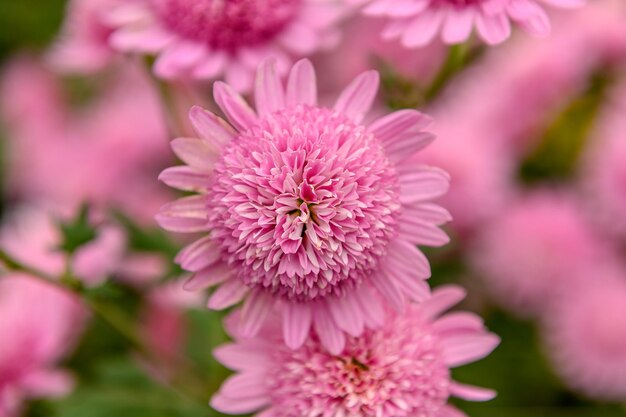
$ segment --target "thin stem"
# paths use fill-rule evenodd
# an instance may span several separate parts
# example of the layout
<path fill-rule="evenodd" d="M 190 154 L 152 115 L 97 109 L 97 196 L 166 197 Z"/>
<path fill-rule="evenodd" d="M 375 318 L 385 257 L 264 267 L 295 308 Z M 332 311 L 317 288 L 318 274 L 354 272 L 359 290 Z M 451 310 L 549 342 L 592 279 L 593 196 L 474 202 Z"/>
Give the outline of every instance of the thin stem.
<path fill-rule="evenodd" d="M 37 278 L 46 282 L 52 285 L 65 289 L 69 289 L 73 292 L 77 292 L 73 289 L 68 287 L 58 280 L 44 272 L 28 266 L 23 264 L 8 254 L 4 250 L 0 249 L 0 260 L 8 270 L 16 272 L 21 272 Z"/>
<path fill-rule="evenodd" d="M 443 89 L 454 76 L 466 67 L 466 66 L 472 59 L 473 52 L 470 45 L 468 43 L 452 45 L 448 49 L 448 55 L 441 69 L 433 81 L 424 93 L 425 102 L 431 102 Z"/>

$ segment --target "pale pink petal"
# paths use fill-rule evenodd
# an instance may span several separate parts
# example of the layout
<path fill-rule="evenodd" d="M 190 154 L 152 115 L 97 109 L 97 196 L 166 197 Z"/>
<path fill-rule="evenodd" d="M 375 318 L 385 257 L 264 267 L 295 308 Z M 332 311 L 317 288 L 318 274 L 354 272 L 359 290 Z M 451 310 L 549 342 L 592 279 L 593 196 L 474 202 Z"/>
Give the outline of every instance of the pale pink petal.
<path fill-rule="evenodd" d="M 470 37 L 474 21 L 476 11 L 470 7 L 464 7 L 447 14 L 443 27 L 442 34 L 442 38 L 445 43 L 452 44 L 462 43 Z"/>
<path fill-rule="evenodd" d="M 180 42 L 171 43 L 158 57 L 154 65 L 154 72 L 160 77 L 168 79 L 178 78 L 182 72 L 186 72 L 202 59 L 206 53 L 206 47 L 200 43 L 192 42 Z"/>
<path fill-rule="evenodd" d="M 241 301 L 248 291 L 248 289 L 238 278 L 234 278 L 228 280 L 217 288 L 217 290 L 210 296 L 207 304 L 210 309 L 217 310 L 221 310 L 236 304 Z"/>
<path fill-rule="evenodd" d="M 247 296 L 244 302 L 240 318 L 239 332 L 242 338 L 252 338 L 258 333 L 274 305 L 274 301 L 270 294 L 262 290 L 253 291 L 249 296 Z"/>
<path fill-rule="evenodd" d="M 187 166 L 178 166 L 165 169 L 158 177 L 159 180 L 171 187 L 179 190 L 200 193 L 206 193 L 210 178 L 206 173 Z"/>
<path fill-rule="evenodd" d="M 418 278 L 425 279 L 429 278 L 431 274 L 430 265 L 424 254 L 414 245 L 402 239 L 396 239 L 389 244 L 387 258 L 385 261 L 389 263 L 388 268 L 390 270 L 403 270 L 406 272 L 410 272 Z"/>
<path fill-rule="evenodd" d="M 343 297 L 338 297 L 333 300 L 329 300 L 328 307 L 334 321 L 340 329 L 355 337 L 360 336 L 364 328 L 364 323 L 360 307 L 354 296 L 350 293 L 346 293 Z"/>
<path fill-rule="evenodd" d="M 346 116 L 358 123 L 362 120 L 371 107 L 378 91 L 379 81 L 379 76 L 377 71 L 368 71 L 358 76 L 350 85 L 343 90 L 334 107 L 337 111 L 342 113 Z"/>
<path fill-rule="evenodd" d="M 419 151 L 433 142 L 436 138 L 434 134 L 427 132 L 406 132 L 399 135 L 392 141 L 387 141 L 384 145 L 390 160 L 397 164 L 406 160 L 413 156 Z"/>
<path fill-rule="evenodd" d="M 438 288 L 433 293 L 431 298 L 420 305 L 420 306 L 428 316 L 433 318 L 438 316 L 465 298 L 466 294 L 465 290 L 459 286 L 453 285 L 446 285 Z"/>
<path fill-rule="evenodd" d="M 231 126 L 225 121 L 214 114 L 198 106 L 193 106 L 190 111 L 189 116 L 191 122 L 194 129 L 199 136 L 213 144 L 223 146 L 229 143 L 237 134 Z"/>
<path fill-rule="evenodd" d="M 183 289 L 187 291 L 195 291 L 207 288 L 214 285 L 222 283 L 231 278 L 233 271 L 227 264 L 219 263 L 206 268 L 192 275 L 183 285 Z"/>
<path fill-rule="evenodd" d="M 482 38 L 489 44 L 497 44 L 502 42 L 510 36 L 511 32 L 510 22 L 505 14 L 501 13 L 496 15 L 488 16 L 483 13 L 477 14 L 476 26 Z"/>
<path fill-rule="evenodd" d="M 255 100 L 257 112 L 262 117 L 281 109 L 285 106 L 285 97 L 282 83 L 276 71 L 276 60 L 271 58 L 264 61 L 259 68 L 257 72 L 255 91 Z"/>
<path fill-rule="evenodd" d="M 210 404 L 212 408 L 222 413 L 233 414 L 247 414 L 255 411 L 265 406 L 269 405 L 270 401 L 267 397 L 263 396 L 244 398 L 238 397 L 233 398 L 225 395 L 220 391 L 212 397 Z"/>
<path fill-rule="evenodd" d="M 423 11 L 429 6 L 430 2 L 429 0 L 399 0 L 394 3 L 390 3 L 390 5 L 387 9 L 385 13 L 387 16 L 394 17 L 407 17 L 415 15 Z"/>
<path fill-rule="evenodd" d="M 459 398 L 470 401 L 487 401 L 491 400 L 497 396 L 496 392 L 489 389 L 472 386 L 461 384 L 457 382 L 453 382 L 450 387 L 452 395 Z"/>
<path fill-rule="evenodd" d="M 305 56 L 309 55 L 317 49 L 319 48 L 319 37 L 315 29 L 301 23 L 296 23 L 289 26 L 281 35 L 279 39 L 280 43 L 288 50 L 300 56 Z"/>
<path fill-rule="evenodd" d="M 384 323 L 385 313 L 383 305 L 380 298 L 376 297 L 366 285 L 362 285 L 355 290 L 355 297 L 361 309 L 365 325 L 371 328 L 375 328 L 380 326 Z"/>
<path fill-rule="evenodd" d="M 227 84 L 217 81 L 219 82 L 214 83 L 214 98 L 216 103 L 227 116 L 230 122 L 240 131 L 244 131 L 256 123 L 257 117 L 254 112 L 240 95 Z"/>
<path fill-rule="evenodd" d="M 235 399 L 239 398 L 244 399 L 263 397 L 267 396 L 267 389 L 264 383 L 265 382 L 263 374 L 249 371 L 231 376 L 225 380 L 220 390 L 220 392 L 227 397 Z"/>
<path fill-rule="evenodd" d="M 425 203 L 421 204 L 417 204 L 407 205 L 403 207 L 403 216 L 410 216 L 430 222 L 437 225 L 441 225 L 451 221 L 452 217 L 448 210 L 438 205 L 430 203 Z"/>
<path fill-rule="evenodd" d="M 314 328 L 322 343 L 328 350 L 331 354 L 336 355 L 340 354 L 343 350 L 345 345 L 345 335 L 337 326 L 334 322 L 326 306 L 318 305 L 314 307 L 313 318 Z"/>
<path fill-rule="evenodd" d="M 451 367 L 455 367 L 470 363 L 483 358 L 490 354 L 501 341 L 497 336 L 489 334 L 465 334 L 467 335 L 451 336 L 446 338 L 444 348 L 444 359 L 447 365 Z"/>
<path fill-rule="evenodd" d="M 389 279 L 386 275 L 380 273 L 372 276 L 370 280 L 372 284 L 385 299 L 389 302 L 391 307 L 398 311 L 402 311 L 405 301 L 403 293 L 393 281 Z"/>
<path fill-rule="evenodd" d="M 474 332 L 481 331 L 484 327 L 483 320 L 477 315 L 467 312 L 452 312 L 438 319 L 433 326 L 439 333 L 454 332 Z"/>
<path fill-rule="evenodd" d="M 230 369 L 238 371 L 261 369 L 266 365 L 266 353 L 252 345 L 251 346 L 233 343 L 220 346 L 213 351 L 213 356 L 221 363 Z"/>
<path fill-rule="evenodd" d="M 202 58 L 194 67 L 191 74 L 196 78 L 201 79 L 212 79 L 218 77 L 224 70 L 227 64 L 227 54 L 216 51 L 211 51 L 208 55 Z"/>
<path fill-rule="evenodd" d="M 185 247 L 176 257 L 176 262 L 180 264 L 183 269 L 194 272 L 199 271 L 217 262 L 220 258 L 220 248 L 215 244 L 210 236 L 207 236 Z"/>
<path fill-rule="evenodd" d="M 20 382 L 22 387 L 26 392 L 28 396 L 35 397 L 60 397 L 69 393 L 72 389 L 74 385 L 74 380 L 70 374 L 63 371 L 41 369 L 28 373 Z"/>
<path fill-rule="evenodd" d="M 527 32 L 536 36 L 544 37 L 549 35 L 551 30 L 550 20 L 544 9 L 531 0 L 511 0 L 510 4 L 507 7 L 507 12 L 511 18 L 519 23 Z"/>
<path fill-rule="evenodd" d="M 449 243 L 450 239 L 446 233 L 436 225 L 428 221 L 418 217 L 403 215 L 400 221 L 403 226 L 400 231 L 399 236 L 404 239 L 414 244 L 436 247 L 442 246 Z"/>
<path fill-rule="evenodd" d="M 283 314 L 283 333 L 285 344 L 292 349 L 298 349 L 305 341 L 310 331 L 312 320 L 312 307 L 305 303 L 285 302 Z"/>
<path fill-rule="evenodd" d="M 154 53 L 160 51 L 165 48 L 173 42 L 174 36 L 158 28 L 153 27 L 141 28 L 142 29 L 129 27 L 117 30 L 109 37 L 109 42 L 113 48 L 126 52 L 141 51 L 147 53 Z"/>
<path fill-rule="evenodd" d="M 186 164 L 198 170 L 206 172 L 210 171 L 219 157 L 219 153 L 217 149 L 208 144 L 206 141 L 190 138 L 177 138 L 171 141 L 171 147 L 175 154 Z"/>
<path fill-rule="evenodd" d="M 206 196 L 195 196 L 185 197 L 163 206 L 155 218 L 161 227 L 167 230 L 175 232 L 190 233 L 204 231 L 208 230 L 206 215 Z"/>
<path fill-rule="evenodd" d="M 287 86 L 286 99 L 287 105 L 292 106 L 299 104 L 305 104 L 313 106 L 317 104 L 317 85 L 315 71 L 310 61 L 305 59 L 299 61 L 295 64 L 290 72 Z"/>
<path fill-rule="evenodd" d="M 433 10 L 428 9 L 413 19 L 404 32 L 402 36 L 402 44 L 408 48 L 412 48 L 424 46 L 430 43 L 435 37 L 440 28 L 446 14 L 444 9 L 438 8 Z"/>
<path fill-rule="evenodd" d="M 438 168 L 414 164 L 400 172 L 400 201 L 404 204 L 429 201 L 444 195 L 448 191 L 450 177 L 446 172 Z"/>
<path fill-rule="evenodd" d="M 420 302 L 426 299 L 430 296 L 430 288 L 424 280 L 405 271 L 399 270 L 394 271 L 390 270 L 383 270 L 382 273 L 387 279 L 394 282 L 398 288 L 402 290 L 406 296 L 416 302 Z"/>
<path fill-rule="evenodd" d="M 400 110 L 379 118 L 369 124 L 368 131 L 375 135 L 384 145 L 394 141 L 398 135 L 410 130 L 414 131 L 418 131 L 422 130 L 432 123 L 432 118 L 416 110 L 408 109 Z"/>

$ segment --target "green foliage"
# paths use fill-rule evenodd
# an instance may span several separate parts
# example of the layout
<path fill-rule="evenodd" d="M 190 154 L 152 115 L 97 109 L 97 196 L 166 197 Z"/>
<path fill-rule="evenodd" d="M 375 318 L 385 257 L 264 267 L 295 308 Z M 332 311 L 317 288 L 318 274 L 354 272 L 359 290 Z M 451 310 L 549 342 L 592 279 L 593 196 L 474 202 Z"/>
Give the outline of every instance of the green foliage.
<path fill-rule="evenodd" d="M 91 224 L 89 220 L 89 207 L 87 204 L 83 204 L 75 218 L 67 222 L 61 221 L 57 221 L 61 234 L 61 242 L 58 248 L 70 255 L 75 253 L 79 248 L 88 243 L 97 237 L 97 232 Z"/>

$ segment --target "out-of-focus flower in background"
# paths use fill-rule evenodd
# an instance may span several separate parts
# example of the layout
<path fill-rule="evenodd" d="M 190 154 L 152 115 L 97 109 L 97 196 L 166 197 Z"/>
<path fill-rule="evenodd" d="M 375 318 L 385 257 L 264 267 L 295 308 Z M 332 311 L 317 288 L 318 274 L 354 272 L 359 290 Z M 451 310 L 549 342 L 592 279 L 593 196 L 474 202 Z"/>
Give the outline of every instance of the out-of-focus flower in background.
<path fill-rule="evenodd" d="M 117 27 L 111 38 L 111 44 L 119 51 L 158 55 L 154 68 L 156 75 L 166 78 L 186 78 L 211 80 L 221 78 L 238 91 L 249 91 L 253 84 L 254 74 L 258 65 L 265 59 L 272 56 L 276 58 L 278 71 L 284 75 L 289 68 L 293 56 L 300 57 L 309 55 L 321 48 L 329 47 L 336 43 L 339 35 L 336 26 L 343 13 L 342 3 L 332 0 L 239 0 L 235 1 L 161 0 L 142 0 L 125 3 L 109 12 L 109 20 Z"/>
<path fill-rule="evenodd" d="M 345 348 L 338 353 L 330 353 L 313 333 L 303 347 L 293 350 L 281 345 L 281 330 L 277 320 L 264 326 L 254 339 L 243 338 L 233 323 L 228 327 L 235 342 L 218 348 L 214 354 L 224 365 L 238 372 L 227 380 L 211 402 L 213 408 L 229 414 L 242 414 L 259 411 L 258 415 L 290 416 L 312 414 L 322 416 L 403 416 L 445 417 L 464 416 L 447 404 L 449 396 L 454 396 L 472 401 L 485 401 L 493 398 L 496 394 L 490 390 L 462 384 L 451 380 L 450 369 L 481 359 L 490 353 L 499 343 L 499 339 L 485 329 L 480 318 L 472 313 L 464 312 L 443 313 L 464 297 L 464 291 L 457 287 L 442 287 L 433 292 L 432 298 L 419 304 L 409 304 L 399 311 L 387 309 L 383 326 L 374 330 L 366 330 L 360 337 L 348 337 Z"/>
<path fill-rule="evenodd" d="M 0 417 L 14 417 L 20 415 L 23 400 L 30 398 L 60 396 L 68 393 L 73 385 L 73 379 L 71 375 L 58 368 L 58 363 L 69 353 L 79 336 L 86 313 L 78 299 L 49 284 L 43 283 L 32 277 L 22 274 L 11 274 L 0 279 L 0 360 Z"/>

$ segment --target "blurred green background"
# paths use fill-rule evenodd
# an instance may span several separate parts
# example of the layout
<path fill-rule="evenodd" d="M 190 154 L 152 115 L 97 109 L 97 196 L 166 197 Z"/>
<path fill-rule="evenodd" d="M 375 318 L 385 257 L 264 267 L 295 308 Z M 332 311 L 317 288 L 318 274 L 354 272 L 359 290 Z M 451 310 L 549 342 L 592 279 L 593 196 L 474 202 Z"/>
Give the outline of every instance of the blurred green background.
<path fill-rule="evenodd" d="M 76 352 L 67 362 L 67 366 L 74 370 L 80 382 L 76 390 L 69 398 L 58 401 L 36 401 L 28 408 L 27 415 L 33 417 L 188 417 L 220 415 L 208 408 L 208 399 L 229 372 L 211 358 L 211 349 L 227 340 L 220 323 L 222 315 L 202 310 L 189 312 L 187 319 L 189 328 L 188 355 L 193 364 L 194 374 L 201 377 L 195 382 L 202 398 L 191 400 L 156 382 L 148 376 L 130 351 L 128 345 L 106 323 L 93 319 Z M 519 321 L 496 309 L 489 308 L 480 312 L 490 329 L 502 337 L 502 345 L 486 359 L 454 371 L 455 376 L 460 381 L 498 389 L 499 395 L 495 400 L 484 404 L 456 401 L 457 405 L 473 417 L 621 417 L 626 415 L 623 406 L 598 404 L 578 397 L 566 390 L 550 369 L 541 349 L 535 325 L 530 322 Z M 64 0 L 2 0 L 0 16 L 0 61 L 5 62 L 10 56 L 23 50 L 36 51 L 46 47 L 58 29 L 63 18 Z M 575 155 L 566 158 L 566 162 L 545 157 L 557 154 L 547 143 L 548 150 L 537 155 L 525 165 L 523 174 L 531 181 L 535 176 L 544 176 L 552 170 L 565 171 Z M 450 257 L 431 252 L 434 258 L 432 286 L 456 281 L 465 273 L 461 262 L 450 262 Z M 106 284 L 107 296 L 130 312 L 136 309 L 141 301 L 141 295 L 119 284 Z M 590 112 L 583 104 L 572 109 L 576 120 L 584 122 L 585 118 L 576 116 L 578 110 Z M 454 252 L 454 247 L 443 250 Z M 572 129 L 555 129 L 562 132 Z"/>

